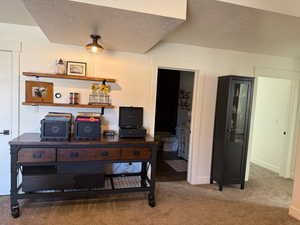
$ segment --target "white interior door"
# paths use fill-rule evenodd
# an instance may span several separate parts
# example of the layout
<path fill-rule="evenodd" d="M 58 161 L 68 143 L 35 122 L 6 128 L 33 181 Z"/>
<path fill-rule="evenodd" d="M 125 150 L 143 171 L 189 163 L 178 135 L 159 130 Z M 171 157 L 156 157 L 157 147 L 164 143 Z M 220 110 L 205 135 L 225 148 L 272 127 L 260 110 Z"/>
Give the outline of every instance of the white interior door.
<path fill-rule="evenodd" d="M 9 142 L 11 138 L 12 128 L 12 53 L 7 51 L 0 51 L 0 101 L 1 103 L 0 118 L 0 163 L 1 167 L 0 172 L 0 195 L 4 195 L 9 194 L 10 188 L 10 155 L 8 142 Z M 3 134 L 5 130 L 9 132 L 9 134 Z"/>
<path fill-rule="evenodd" d="M 257 87 L 255 105 L 255 111 L 253 116 L 254 118 L 252 136 L 251 153 L 251 162 L 275 172 L 279 174 L 284 160 L 288 157 L 290 149 L 289 146 L 289 121 L 291 98 L 291 92 L 292 84 L 291 80 L 273 78 L 259 77 L 257 79 Z"/>

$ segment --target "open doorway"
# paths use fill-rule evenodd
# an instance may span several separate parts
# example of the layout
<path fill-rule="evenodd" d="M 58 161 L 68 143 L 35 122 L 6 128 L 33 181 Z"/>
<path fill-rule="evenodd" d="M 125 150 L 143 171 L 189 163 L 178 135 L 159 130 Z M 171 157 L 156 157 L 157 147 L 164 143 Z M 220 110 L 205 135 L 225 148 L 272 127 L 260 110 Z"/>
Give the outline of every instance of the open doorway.
<path fill-rule="evenodd" d="M 156 107 L 155 124 L 155 136 L 159 143 L 157 171 L 157 179 L 160 181 L 172 181 L 187 180 L 187 175 L 188 162 L 191 128 L 191 119 L 194 83 L 195 72 L 165 69 L 158 69 L 157 82 Z"/>
<path fill-rule="evenodd" d="M 298 89 L 292 80 L 264 77 L 257 77 L 256 82 L 256 96 L 253 105 L 253 115 L 252 135 L 249 148 L 250 156 L 249 180 L 247 185 L 253 192 L 253 196 L 263 199 L 269 196 L 268 200 L 270 205 L 289 207 L 292 197 L 293 185 L 293 179 L 295 168 L 295 159 L 296 151 L 295 144 L 296 118 L 298 103 Z"/>

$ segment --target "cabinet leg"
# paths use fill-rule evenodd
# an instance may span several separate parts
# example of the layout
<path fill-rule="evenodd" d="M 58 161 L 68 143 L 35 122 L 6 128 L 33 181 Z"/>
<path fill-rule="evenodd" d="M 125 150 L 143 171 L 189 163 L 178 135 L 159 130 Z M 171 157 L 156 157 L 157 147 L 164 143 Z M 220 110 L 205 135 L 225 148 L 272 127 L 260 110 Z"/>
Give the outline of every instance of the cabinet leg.
<path fill-rule="evenodd" d="M 219 191 L 223 191 L 223 185 L 221 184 L 219 184 Z"/>
<path fill-rule="evenodd" d="M 240 188 L 242 190 L 244 190 L 245 186 L 245 182 L 242 182 Z"/>

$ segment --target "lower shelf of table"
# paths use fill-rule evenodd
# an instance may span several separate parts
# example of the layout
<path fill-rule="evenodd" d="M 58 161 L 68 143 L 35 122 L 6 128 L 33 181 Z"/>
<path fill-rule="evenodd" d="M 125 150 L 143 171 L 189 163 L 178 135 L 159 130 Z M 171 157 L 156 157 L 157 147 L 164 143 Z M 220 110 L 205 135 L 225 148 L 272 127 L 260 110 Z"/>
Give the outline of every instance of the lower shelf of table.
<path fill-rule="evenodd" d="M 107 193 L 107 194 L 111 193 L 115 193 L 120 192 L 118 193 L 135 192 L 144 192 L 151 191 L 150 179 L 147 177 L 142 183 L 142 177 L 138 174 L 120 174 L 116 175 L 105 175 L 105 180 L 104 187 L 100 188 L 94 188 L 68 189 L 46 190 L 37 191 L 31 192 L 22 192 L 22 183 L 18 188 L 19 190 L 17 195 L 17 199 L 48 197 L 87 197 L 87 195 L 94 195 Z"/>

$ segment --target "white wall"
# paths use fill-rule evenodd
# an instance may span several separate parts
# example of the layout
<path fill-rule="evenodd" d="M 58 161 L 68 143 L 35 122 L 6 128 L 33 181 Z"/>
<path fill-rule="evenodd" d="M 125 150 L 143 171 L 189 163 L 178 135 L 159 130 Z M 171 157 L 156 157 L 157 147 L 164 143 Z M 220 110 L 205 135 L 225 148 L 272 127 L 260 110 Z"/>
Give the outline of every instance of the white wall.
<path fill-rule="evenodd" d="M 189 176 L 189 182 L 196 184 L 209 183 L 211 159 L 215 104 L 217 81 L 216 76 L 230 74 L 252 76 L 254 66 L 265 66 L 293 70 L 297 70 L 300 66 L 296 60 L 286 58 L 207 48 L 177 44 L 162 43 L 145 55 L 122 52 L 104 52 L 96 55 L 88 53 L 82 48 L 78 47 L 53 44 L 50 44 L 39 29 L 34 27 L 0 24 L 0 36 L 4 35 L 6 40 L 18 40 L 23 41 L 20 59 L 20 71 L 54 72 L 56 59 L 61 57 L 67 60 L 84 61 L 88 62 L 88 71 L 89 75 L 109 77 L 117 79 L 117 84 L 113 85 L 113 90 L 111 94 L 113 104 L 117 106 L 124 105 L 141 106 L 145 108 L 144 123 L 151 135 L 154 130 L 156 82 L 157 67 L 167 68 L 188 69 L 196 71 L 195 84 L 192 126 L 191 140 L 192 140 L 189 164 L 190 171 Z M 78 109 L 43 107 L 38 108 L 20 105 L 20 132 L 39 131 L 39 120 L 49 111 L 67 111 L 71 112 L 84 111 Z M 78 88 L 84 92 L 89 86 L 88 82 L 53 80 L 55 86 L 69 90 Z M 106 110 L 105 115 L 106 122 L 110 128 L 117 129 L 118 111 L 114 110 Z M 25 77 L 20 76 L 21 96 L 21 101 L 24 101 L 24 83 Z"/>
<path fill-rule="evenodd" d="M 258 165 L 280 174 L 280 168 L 285 155 L 287 158 L 289 149 L 287 146 L 288 142 L 288 123 L 290 98 L 291 96 L 291 85 L 292 81 L 284 79 L 261 77 L 257 77 L 256 83 L 257 87 L 256 94 L 256 100 L 253 107 L 255 107 L 255 112 L 252 116 L 254 117 L 252 143 L 250 151 L 252 152 L 251 161 Z M 285 130 L 287 135 L 282 135 Z"/>
<path fill-rule="evenodd" d="M 87 53 L 83 48 L 44 43 L 40 44 L 25 43 L 24 41 L 21 56 L 21 71 L 46 72 L 55 73 L 55 62 L 57 58 L 61 57 L 66 60 L 88 62 L 87 70 L 89 75 L 93 76 L 113 78 L 117 80 L 117 84 L 111 84 L 112 88 L 111 96 L 112 102 L 116 107 L 115 109 L 106 109 L 105 114 L 106 126 L 102 128 L 118 129 L 118 106 L 139 106 L 145 108 L 145 126 L 150 133 L 151 121 L 151 117 L 149 113 L 149 107 L 146 102 L 148 97 L 146 91 L 149 80 L 142 74 L 151 74 L 151 68 L 149 60 L 147 56 L 127 53 L 111 53 L 111 52 L 95 55 Z M 69 111 L 75 113 L 79 111 L 92 111 L 89 109 L 75 109 L 63 108 L 41 107 L 21 106 L 20 121 L 20 129 L 22 132 L 39 131 L 40 124 L 36 122 L 41 119 L 48 111 L 61 111 L 65 112 Z M 88 99 L 89 89 L 91 82 L 53 79 L 39 79 L 41 80 L 54 83 L 54 90 L 62 92 L 67 104 L 68 102 L 68 93 L 71 91 L 78 91 L 81 96 L 81 103 L 88 104 Z M 25 90 L 24 83 L 25 80 L 35 80 L 35 78 L 30 78 L 21 76 L 21 101 L 24 101 L 24 94 Z"/>
<path fill-rule="evenodd" d="M 245 53 L 241 52 L 217 49 L 213 49 L 177 44 L 161 44 L 152 50 L 149 54 L 153 57 L 153 61 L 155 65 L 170 68 L 183 68 L 197 71 L 195 80 L 196 84 L 197 93 L 194 93 L 194 98 L 192 126 L 192 150 L 190 154 L 189 165 L 190 171 L 189 178 L 191 183 L 208 183 L 210 174 L 211 156 L 213 133 L 214 117 L 217 82 L 216 76 L 232 74 L 236 75 L 253 76 L 254 68 L 263 67 L 274 68 L 274 70 L 299 70 L 299 66 L 298 62 L 287 58 Z M 290 78 L 299 79 L 299 73 L 289 73 Z M 280 73 L 284 75 L 285 73 Z"/>
<path fill-rule="evenodd" d="M 300 220 L 300 181 L 300 136 L 298 136 L 298 144 L 297 146 L 298 152 L 296 156 L 296 168 L 295 172 L 294 185 L 293 196 L 291 206 L 289 210 L 289 214 L 295 218 L 299 220 Z M 298 110 L 300 109 L 298 106 Z"/>

